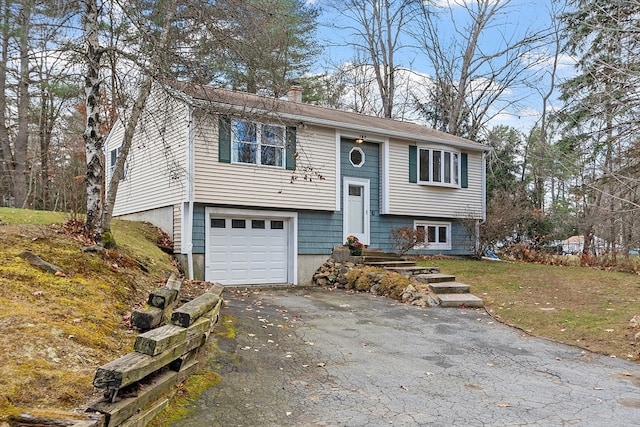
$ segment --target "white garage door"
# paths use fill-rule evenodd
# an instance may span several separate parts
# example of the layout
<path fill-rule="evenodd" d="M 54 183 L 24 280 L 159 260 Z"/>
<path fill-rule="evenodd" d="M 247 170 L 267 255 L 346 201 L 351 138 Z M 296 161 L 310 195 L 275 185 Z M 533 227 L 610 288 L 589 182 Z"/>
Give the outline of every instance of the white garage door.
<path fill-rule="evenodd" d="M 288 233 L 289 222 L 287 218 L 227 216 L 220 216 L 212 213 L 209 218 L 209 237 L 208 248 L 209 252 L 206 279 L 212 281 L 227 285 L 263 284 L 288 283 L 288 260 L 289 256 Z"/>

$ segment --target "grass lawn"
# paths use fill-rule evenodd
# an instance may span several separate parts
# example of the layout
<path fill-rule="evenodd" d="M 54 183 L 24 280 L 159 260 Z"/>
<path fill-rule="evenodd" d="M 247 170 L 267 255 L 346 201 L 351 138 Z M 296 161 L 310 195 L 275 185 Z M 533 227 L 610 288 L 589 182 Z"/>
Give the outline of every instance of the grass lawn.
<path fill-rule="evenodd" d="M 471 293 L 483 298 L 487 311 L 503 322 L 521 328 L 531 334 L 582 347 L 597 352 L 636 361 L 640 361 L 640 345 L 635 344 L 635 335 L 640 329 L 631 327 L 630 320 L 637 315 L 640 321 L 640 278 L 634 274 L 605 271 L 589 268 L 554 266 L 517 262 L 513 263 L 469 260 L 438 259 L 421 261 L 419 265 L 437 265 L 443 273 L 455 275 L 457 281 L 471 285 Z"/>

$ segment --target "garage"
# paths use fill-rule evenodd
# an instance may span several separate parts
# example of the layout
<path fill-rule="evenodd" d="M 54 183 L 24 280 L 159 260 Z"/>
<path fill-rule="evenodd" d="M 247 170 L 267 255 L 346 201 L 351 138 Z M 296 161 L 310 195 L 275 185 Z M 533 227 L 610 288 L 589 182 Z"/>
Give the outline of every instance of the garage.
<path fill-rule="evenodd" d="M 294 222 L 292 218 L 262 214 L 252 215 L 242 214 L 226 215 L 222 212 L 209 212 L 207 224 L 207 235 L 206 280 L 228 285 L 276 284 L 285 283 L 292 283 L 292 260 L 293 247 L 290 245 Z"/>

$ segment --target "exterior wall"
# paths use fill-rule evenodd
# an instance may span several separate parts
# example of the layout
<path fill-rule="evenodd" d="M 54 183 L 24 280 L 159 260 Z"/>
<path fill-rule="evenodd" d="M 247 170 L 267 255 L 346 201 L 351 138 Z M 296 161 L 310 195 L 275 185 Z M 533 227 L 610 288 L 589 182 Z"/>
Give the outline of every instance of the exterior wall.
<path fill-rule="evenodd" d="M 165 207 L 151 210 L 118 216 L 121 219 L 132 221 L 146 221 L 158 227 L 167 233 L 173 241 L 174 238 L 173 217 L 173 206 Z"/>
<path fill-rule="evenodd" d="M 298 254 L 303 255 L 320 254 L 328 257 L 331 253 L 333 247 L 337 245 L 342 245 L 343 241 L 342 234 L 342 216 L 341 212 L 323 212 L 303 211 L 298 214 Z"/>
<path fill-rule="evenodd" d="M 185 197 L 187 181 L 187 167 L 186 163 L 188 136 L 188 125 L 187 108 L 182 102 L 156 93 L 149 101 L 138 125 L 126 164 L 126 177 L 119 185 L 113 213 L 116 216 L 172 206 L 182 201 Z M 107 161 L 111 150 L 120 147 L 124 133 L 124 127 L 120 119 L 107 139 L 106 147 Z M 108 163 L 105 171 L 110 172 Z"/>
<path fill-rule="evenodd" d="M 383 215 L 376 223 L 375 230 L 372 226 L 372 242 L 376 242 L 373 246 L 377 247 L 385 251 L 393 251 L 393 244 L 390 233 L 391 229 L 406 226 L 414 227 L 414 221 L 427 222 L 446 222 L 451 223 L 451 250 L 430 250 L 429 248 L 409 251 L 408 254 L 415 254 L 434 255 L 438 254 L 455 255 L 472 255 L 472 240 L 463 224 L 451 218 L 423 217 L 407 217 L 401 216 Z"/>
<path fill-rule="evenodd" d="M 329 259 L 329 255 L 299 255 L 297 260 L 298 264 L 298 276 L 297 285 L 307 285 L 311 283 L 313 276 L 317 270 L 323 263 Z"/>
<path fill-rule="evenodd" d="M 466 218 L 470 216 L 476 218 L 481 218 L 483 208 L 482 153 L 478 152 L 468 152 L 468 188 L 453 188 L 421 185 L 409 182 L 409 164 L 408 143 L 395 140 L 391 140 L 389 150 L 389 189 L 388 193 L 389 209 L 387 213 L 398 215 L 408 215 L 449 218 Z"/>
<path fill-rule="evenodd" d="M 241 164 L 218 162 L 218 116 L 205 114 L 196 118 L 197 130 L 194 135 L 195 139 L 195 201 L 201 203 L 229 205 L 239 207 L 290 209 L 308 209 L 330 211 L 335 210 L 335 150 L 330 149 L 335 145 L 335 130 L 313 126 L 298 126 L 296 134 L 296 148 L 298 155 L 296 162 L 297 171 Z M 321 180 L 317 174 L 323 175 Z"/>

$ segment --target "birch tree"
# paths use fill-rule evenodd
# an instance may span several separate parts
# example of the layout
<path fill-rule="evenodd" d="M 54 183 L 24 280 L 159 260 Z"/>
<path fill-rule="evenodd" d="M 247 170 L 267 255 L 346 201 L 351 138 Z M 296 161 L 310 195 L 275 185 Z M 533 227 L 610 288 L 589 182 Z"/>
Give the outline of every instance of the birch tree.
<path fill-rule="evenodd" d="M 87 207 L 85 226 L 85 230 L 93 236 L 96 240 L 100 240 L 103 231 L 101 225 L 103 181 L 104 177 L 104 167 L 102 153 L 104 138 L 100 126 L 101 120 L 100 109 L 102 80 L 100 75 L 101 67 L 101 60 L 106 50 L 101 45 L 99 40 L 100 16 L 100 9 L 97 0 L 83 0 L 84 12 L 85 68 L 85 93 L 86 121 L 83 136 L 85 144 L 86 162 L 87 166 L 85 176 Z"/>

